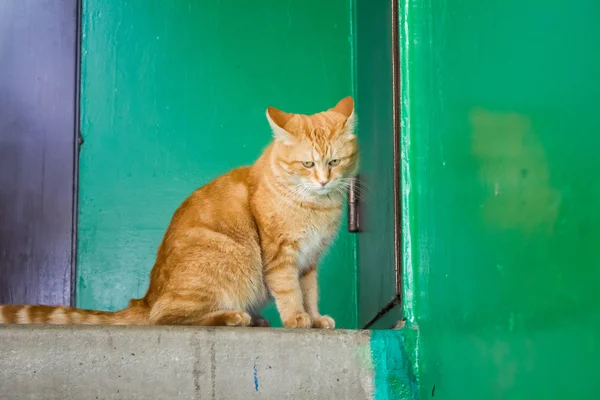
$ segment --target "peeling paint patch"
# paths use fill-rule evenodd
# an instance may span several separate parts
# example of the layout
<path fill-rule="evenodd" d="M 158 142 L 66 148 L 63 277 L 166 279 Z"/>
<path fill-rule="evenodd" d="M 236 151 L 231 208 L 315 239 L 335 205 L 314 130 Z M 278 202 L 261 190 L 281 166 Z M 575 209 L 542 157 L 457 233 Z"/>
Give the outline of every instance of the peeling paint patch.
<path fill-rule="evenodd" d="M 374 400 L 418 400 L 418 387 L 411 363 L 404 345 L 404 340 L 403 333 L 397 330 L 379 331 L 374 330 L 371 334 L 370 346 L 372 363 L 374 371 Z"/>

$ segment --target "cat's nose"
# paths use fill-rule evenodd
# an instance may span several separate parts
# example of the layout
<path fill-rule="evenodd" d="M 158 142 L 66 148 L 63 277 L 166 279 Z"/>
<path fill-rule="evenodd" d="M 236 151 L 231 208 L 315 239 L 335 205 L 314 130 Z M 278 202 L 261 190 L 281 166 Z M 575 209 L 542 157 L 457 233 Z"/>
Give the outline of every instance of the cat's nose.
<path fill-rule="evenodd" d="M 329 181 L 330 180 L 322 180 L 318 182 L 320 183 L 322 187 L 325 187 Z"/>

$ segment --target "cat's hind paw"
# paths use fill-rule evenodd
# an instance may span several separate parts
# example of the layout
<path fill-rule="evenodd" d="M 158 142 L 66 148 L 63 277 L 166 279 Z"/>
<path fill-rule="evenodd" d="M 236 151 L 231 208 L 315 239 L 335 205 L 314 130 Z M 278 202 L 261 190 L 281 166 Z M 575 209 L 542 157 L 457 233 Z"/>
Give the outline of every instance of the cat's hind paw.
<path fill-rule="evenodd" d="M 240 326 L 245 327 L 251 325 L 251 318 L 249 314 L 245 312 L 241 311 L 230 311 L 224 313 L 223 317 L 226 326 Z"/>

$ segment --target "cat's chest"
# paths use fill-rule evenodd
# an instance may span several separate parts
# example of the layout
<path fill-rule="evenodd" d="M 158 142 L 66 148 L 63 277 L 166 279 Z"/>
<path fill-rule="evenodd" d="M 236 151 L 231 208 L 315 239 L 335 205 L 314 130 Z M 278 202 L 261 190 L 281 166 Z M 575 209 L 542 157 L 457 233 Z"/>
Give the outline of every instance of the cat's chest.
<path fill-rule="evenodd" d="M 305 230 L 298 241 L 298 252 L 297 256 L 298 264 L 298 268 L 301 270 L 305 269 L 316 263 L 322 252 L 326 250 L 334 236 L 335 232 L 331 227 L 327 227 L 323 229 L 310 228 Z"/>

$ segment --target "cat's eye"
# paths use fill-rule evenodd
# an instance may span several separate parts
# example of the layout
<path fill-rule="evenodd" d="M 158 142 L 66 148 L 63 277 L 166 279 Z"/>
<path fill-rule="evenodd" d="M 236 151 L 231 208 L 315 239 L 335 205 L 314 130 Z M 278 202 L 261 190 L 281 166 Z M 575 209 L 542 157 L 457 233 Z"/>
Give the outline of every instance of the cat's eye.
<path fill-rule="evenodd" d="M 314 166 L 314 162 L 310 161 L 302 161 L 303 166 L 306 168 L 312 168 Z"/>
<path fill-rule="evenodd" d="M 328 166 L 335 166 L 339 164 L 340 163 L 340 159 L 332 159 L 334 160 L 330 160 L 328 164 L 330 165 Z"/>

